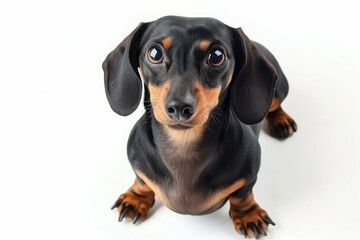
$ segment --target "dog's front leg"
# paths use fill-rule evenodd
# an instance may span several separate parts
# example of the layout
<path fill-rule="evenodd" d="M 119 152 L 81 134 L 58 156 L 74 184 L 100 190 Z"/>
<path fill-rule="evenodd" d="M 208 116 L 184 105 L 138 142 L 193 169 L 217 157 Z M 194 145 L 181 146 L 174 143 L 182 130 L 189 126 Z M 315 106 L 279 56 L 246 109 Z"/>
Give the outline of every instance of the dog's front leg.
<path fill-rule="evenodd" d="M 141 183 L 137 178 L 134 183 L 127 192 L 121 194 L 111 209 L 117 208 L 119 212 L 119 221 L 122 221 L 126 217 L 133 219 L 134 224 L 141 220 L 145 220 L 150 209 L 153 205 L 155 201 L 154 197 L 156 197 L 154 193 L 145 183 Z"/>
<path fill-rule="evenodd" d="M 241 189 L 229 196 L 230 206 L 230 210 L 229 214 L 233 221 L 236 231 L 246 236 L 258 238 L 262 235 L 266 235 L 267 229 L 269 224 L 275 225 L 275 223 L 271 220 L 266 211 L 261 208 L 255 201 L 253 193 L 251 189 L 245 192 Z"/>

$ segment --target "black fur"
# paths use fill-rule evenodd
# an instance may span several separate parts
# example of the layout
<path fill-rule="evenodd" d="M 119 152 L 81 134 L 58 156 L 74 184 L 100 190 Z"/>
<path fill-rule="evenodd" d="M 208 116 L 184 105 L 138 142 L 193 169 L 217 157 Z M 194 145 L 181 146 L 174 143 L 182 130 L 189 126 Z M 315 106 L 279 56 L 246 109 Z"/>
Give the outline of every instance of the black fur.
<path fill-rule="evenodd" d="M 137 70 L 138 60 L 137 60 L 140 44 L 139 40 L 147 25 L 148 24 L 141 24 L 109 54 L 103 64 L 106 95 L 112 109 L 117 113 L 125 117 L 135 111 L 138 106 L 141 99 L 142 89 L 142 85 Z"/>
<path fill-rule="evenodd" d="M 142 24 L 129 35 L 106 59 L 103 65 L 107 97 L 113 110 L 121 115 L 131 114 L 139 104 L 141 92 L 141 81 L 137 68 L 141 67 L 144 77 L 145 96 L 144 101 L 146 112 L 135 125 L 129 138 L 127 151 L 130 162 L 134 170 L 139 170 L 160 187 L 164 193 L 170 196 L 178 181 L 183 179 L 178 176 L 183 173 L 195 178 L 190 182 L 183 185 L 188 189 L 178 194 L 185 194 L 182 198 L 178 196 L 179 206 L 173 210 L 187 214 L 201 214 L 213 211 L 220 207 L 224 202 L 200 212 L 190 205 L 198 203 L 193 198 L 201 199 L 218 190 L 230 185 L 240 179 L 246 179 L 246 185 L 232 194 L 243 199 L 255 184 L 260 165 L 261 152 L 258 138 L 262 122 L 269 110 L 274 95 L 283 100 L 289 91 L 287 81 L 276 60 L 266 48 L 259 44 L 250 41 L 241 29 L 232 28 L 214 19 L 206 18 L 186 18 L 169 16 L 149 23 Z M 169 138 L 162 124 L 155 119 L 153 107 L 150 103 L 149 83 L 159 87 L 168 79 L 179 85 L 191 85 L 196 81 L 209 88 L 221 87 L 218 105 L 210 112 L 204 132 L 199 140 L 184 148 L 186 153 L 176 153 L 177 146 Z M 226 52 L 227 62 L 220 69 L 209 68 L 204 62 L 208 53 L 195 48 L 195 43 L 204 38 L 210 40 Z M 161 42 L 162 37 L 172 36 L 172 48 L 166 51 L 166 58 L 163 65 L 152 65 L 146 58 L 148 49 Z M 232 72 L 231 85 L 226 85 L 226 77 Z"/>

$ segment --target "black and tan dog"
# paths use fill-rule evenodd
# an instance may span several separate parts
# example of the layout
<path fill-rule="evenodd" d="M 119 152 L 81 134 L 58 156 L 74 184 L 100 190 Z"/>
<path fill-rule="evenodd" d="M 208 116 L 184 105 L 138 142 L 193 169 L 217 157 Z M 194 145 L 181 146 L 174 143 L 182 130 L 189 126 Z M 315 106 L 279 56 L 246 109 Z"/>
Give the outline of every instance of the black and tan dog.
<path fill-rule="evenodd" d="M 163 204 L 176 212 L 193 215 L 210 213 L 222 207 L 226 201 L 230 200 L 230 215 L 237 231 L 247 236 L 257 237 L 265 235 L 269 224 L 274 224 L 266 212 L 256 202 L 252 191 L 259 170 L 261 153 L 258 138 L 263 118 L 267 118 L 271 134 L 275 137 L 285 139 L 298 129 L 296 124 L 282 109 L 280 105 L 288 93 L 288 83 L 278 63 L 271 53 L 263 46 L 250 40 L 241 29 L 232 28 L 215 19 L 207 18 L 189 18 L 169 16 L 149 23 L 142 23 L 109 54 L 103 64 L 106 94 L 111 107 L 115 112 L 123 116 L 129 115 L 138 107 L 144 86 L 144 103 L 146 111 L 134 127 L 129 138 L 127 151 L 129 159 L 136 176 L 135 182 L 128 191 L 120 195 L 112 209 L 117 208 L 120 214 L 119 221 L 126 217 L 133 219 L 134 223 L 145 219 L 156 195 Z"/>

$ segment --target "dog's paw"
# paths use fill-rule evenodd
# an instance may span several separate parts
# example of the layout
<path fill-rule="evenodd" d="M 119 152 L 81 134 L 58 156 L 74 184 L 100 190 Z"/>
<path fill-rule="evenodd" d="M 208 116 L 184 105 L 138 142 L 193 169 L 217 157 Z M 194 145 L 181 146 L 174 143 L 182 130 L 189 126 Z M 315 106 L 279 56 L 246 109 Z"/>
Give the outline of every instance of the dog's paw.
<path fill-rule="evenodd" d="M 268 224 L 275 225 L 275 224 L 268 215 L 265 210 L 261 209 L 257 204 L 251 208 L 247 210 L 242 210 L 235 208 L 237 207 L 232 206 L 230 210 L 230 217 L 232 218 L 236 231 L 242 234 L 246 237 L 254 237 L 258 239 L 262 236 L 267 236 Z"/>
<path fill-rule="evenodd" d="M 120 196 L 111 208 L 111 210 L 117 208 L 119 213 L 119 219 L 120 223 L 125 217 L 132 219 L 134 225 L 141 220 L 141 221 L 145 220 L 148 214 L 150 208 L 154 205 L 155 201 L 153 193 L 149 193 L 145 195 L 139 194 L 133 191 L 128 191 Z"/>
<path fill-rule="evenodd" d="M 298 128 L 296 122 L 285 112 L 280 108 L 280 109 L 274 112 L 270 112 L 267 116 L 269 132 L 273 137 L 280 139 L 285 139 L 292 135 L 293 133 L 297 131 Z"/>

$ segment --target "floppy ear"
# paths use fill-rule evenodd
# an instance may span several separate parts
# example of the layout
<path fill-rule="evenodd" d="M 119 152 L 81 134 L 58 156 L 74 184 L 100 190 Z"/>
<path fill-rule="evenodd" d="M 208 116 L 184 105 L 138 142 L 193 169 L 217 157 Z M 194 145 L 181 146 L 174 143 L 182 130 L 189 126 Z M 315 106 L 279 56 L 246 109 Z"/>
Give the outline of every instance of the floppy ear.
<path fill-rule="evenodd" d="M 135 111 L 138 106 L 141 99 L 142 91 L 142 85 L 137 68 L 138 66 L 138 56 L 141 37 L 148 24 L 140 24 L 137 28 L 118 45 L 106 58 L 102 66 L 104 71 L 105 89 L 107 98 L 112 109 L 117 113 L 125 117 Z"/>
<path fill-rule="evenodd" d="M 238 74 L 233 81 L 231 88 L 231 104 L 234 111 L 239 120 L 246 124 L 255 124 L 260 122 L 264 119 L 270 108 L 278 76 L 278 75 L 274 67 L 265 57 L 260 51 L 243 32 L 240 28 L 238 29 L 234 29 L 235 47 L 235 57 L 236 61 L 235 70 Z"/>

